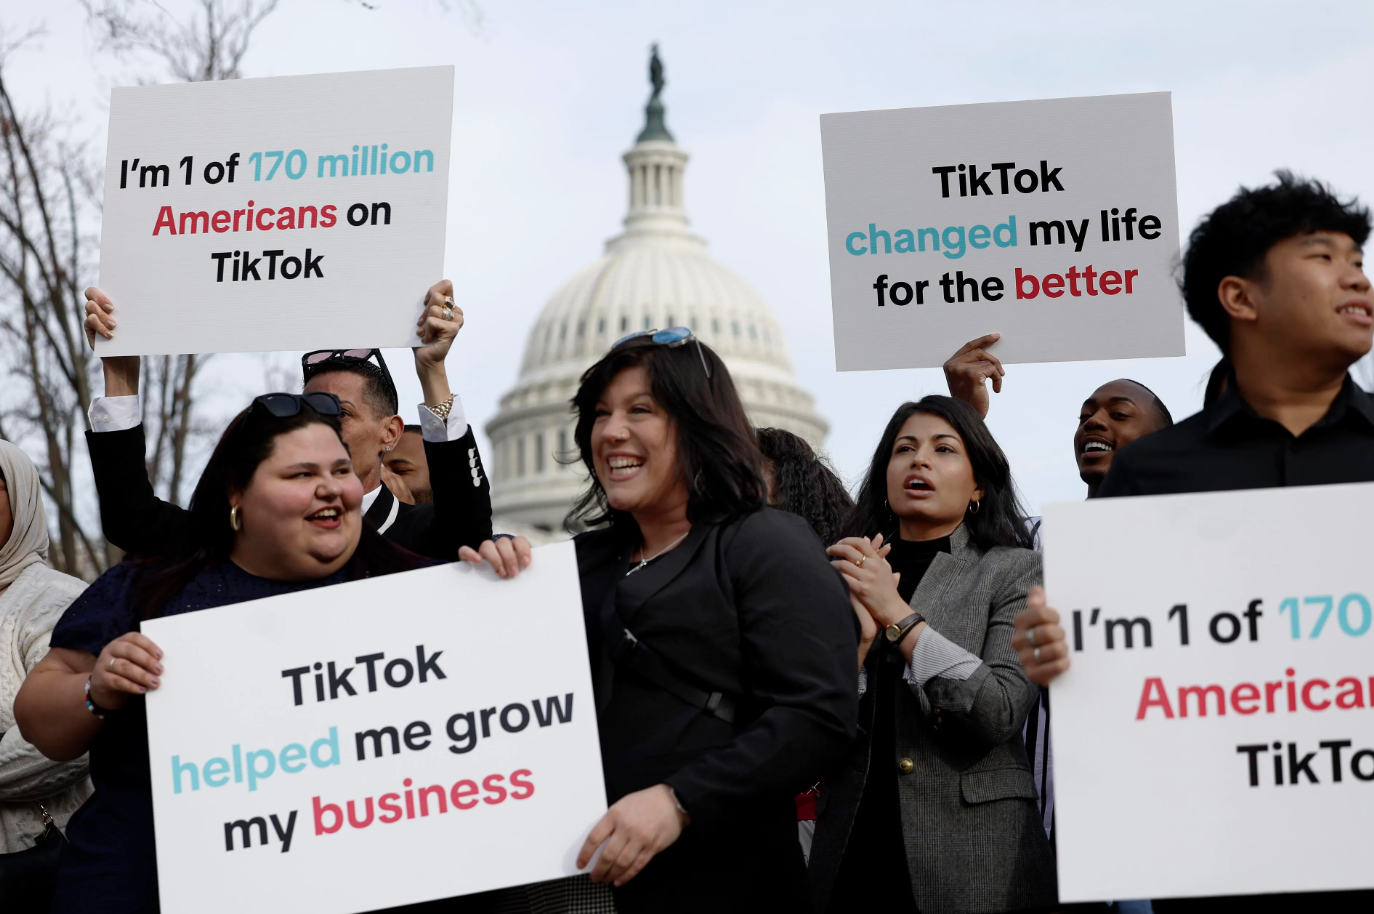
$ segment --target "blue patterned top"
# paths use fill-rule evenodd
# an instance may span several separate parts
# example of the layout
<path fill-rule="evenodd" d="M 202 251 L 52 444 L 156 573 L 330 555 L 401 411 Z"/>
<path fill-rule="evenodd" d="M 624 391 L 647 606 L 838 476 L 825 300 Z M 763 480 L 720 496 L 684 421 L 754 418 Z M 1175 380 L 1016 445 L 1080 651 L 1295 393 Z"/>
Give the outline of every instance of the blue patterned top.
<path fill-rule="evenodd" d="M 117 712 L 110 714 L 89 749 L 90 771 L 95 793 L 70 821 L 66 834 L 70 844 L 62 860 L 53 914 L 141 914 L 158 911 L 153 816 L 144 697 L 134 696 Z M 110 641 L 139 628 L 140 609 L 135 602 L 136 586 L 142 574 L 156 574 L 157 570 L 125 562 L 106 571 L 71 604 L 53 631 L 50 646 L 99 654 Z M 174 615 L 331 585 L 364 576 L 354 560 L 332 576 L 309 582 L 281 582 L 254 576 L 228 561 L 197 576 L 163 608 L 161 615 Z"/>

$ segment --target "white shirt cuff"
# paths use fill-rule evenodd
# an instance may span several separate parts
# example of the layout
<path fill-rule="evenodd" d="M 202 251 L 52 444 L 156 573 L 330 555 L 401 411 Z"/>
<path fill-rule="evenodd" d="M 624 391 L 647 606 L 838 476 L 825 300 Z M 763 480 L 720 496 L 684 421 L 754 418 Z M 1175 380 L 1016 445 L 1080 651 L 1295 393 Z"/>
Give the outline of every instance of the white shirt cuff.
<path fill-rule="evenodd" d="M 419 404 L 418 409 L 423 441 L 433 443 L 442 443 L 460 439 L 467 433 L 468 423 L 459 397 L 455 395 L 451 409 L 446 420 L 439 417 L 423 403 Z"/>
<path fill-rule="evenodd" d="M 141 423 L 141 400 L 139 395 L 98 397 L 93 400 L 88 411 L 88 417 L 92 431 L 97 433 L 132 429 Z"/>
<path fill-rule="evenodd" d="M 918 639 L 913 649 L 910 666 L 904 671 L 904 680 L 921 688 L 931 679 L 941 677 L 963 681 L 967 681 L 983 662 L 980 657 L 965 650 L 947 639 L 928 625 Z"/>

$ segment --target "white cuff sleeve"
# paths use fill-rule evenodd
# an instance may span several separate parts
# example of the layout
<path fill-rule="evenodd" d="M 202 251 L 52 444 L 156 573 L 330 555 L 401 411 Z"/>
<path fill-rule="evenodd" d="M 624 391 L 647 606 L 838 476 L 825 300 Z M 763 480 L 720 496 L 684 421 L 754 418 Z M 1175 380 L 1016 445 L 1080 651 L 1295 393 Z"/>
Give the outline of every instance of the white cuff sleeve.
<path fill-rule="evenodd" d="M 141 423 L 141 400 L 139 395 L 110 397 L 98 397 L 93 400 L 88 411 L 88 417 L 92 431 L 97 433 L 132 429 Z"/>
<path fill-rule="evenodd" d="M 418 406 L 419 417 L 423 440 L 432 443 L 442 443 L 460 439 L 467 433 L 468 425 L 460 398 L 455 394 L 451 409 L 446 420 L 439 417 L 423 403 Z"/>
<path fill-rule="evenodd" d="M 931 679 L 939 676 L 962 681 L 967 681 L 982 663 L 982 658 L 965 650 L 942 636 L 928 625 L 920 636 L 913 649 L 910 666 L 904 673 L 904 680 L 921 688 Z"/>

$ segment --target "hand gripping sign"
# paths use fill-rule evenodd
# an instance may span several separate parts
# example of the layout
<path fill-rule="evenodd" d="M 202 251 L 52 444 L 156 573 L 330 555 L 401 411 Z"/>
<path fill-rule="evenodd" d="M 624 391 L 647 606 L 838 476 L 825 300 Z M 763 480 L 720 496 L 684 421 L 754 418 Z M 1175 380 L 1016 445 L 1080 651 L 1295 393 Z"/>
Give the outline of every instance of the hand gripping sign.
<path fill-rule="evenodd" d="M 994 331 L 1002 333 L 996 354 L 1004 363 L 1184 355 L 1182 308 L 1172 274 L 1179 249 L 1170 94 L 1146 94 L 827 114 L 821 120 L 837 369 L 854 370 L 939 366 L 966 341 Z"/>
<path fill-rule="evenodd" d="M 164 684 L 147 699 L 160 897 L 167 914 L 235 914 L 255 910 L 349 914 L 576 874 L 575 855 L 606 806 L 573 543 L 539 548 L 532 566 L 512 581 L 457 563 L 154 620 L 142 628 L 165 652 Z"/>
<path fill-rule="evenodd" d="M 1368 546 L 1369 517 L 1374 516 L 1374 483 L 1100 500 L 1047 506 L 1043 522 L 1048 600 L 1061 614 L 1073 665 L 1051 688 L 1060 899 L 1073 901 L 1374 888 L 1368 827 L 1374 812 L 1374 580 Z"/>
<path fill-rule="evenodd" d="M 112 92 L 103 214 L 100 286 L 118 305 L 116 338 L 96 341 L 99 356 L 411 346 L 423 291 L 442 275 L 452 113 L 453 67 L 425 68 L 116 88 Z"/>

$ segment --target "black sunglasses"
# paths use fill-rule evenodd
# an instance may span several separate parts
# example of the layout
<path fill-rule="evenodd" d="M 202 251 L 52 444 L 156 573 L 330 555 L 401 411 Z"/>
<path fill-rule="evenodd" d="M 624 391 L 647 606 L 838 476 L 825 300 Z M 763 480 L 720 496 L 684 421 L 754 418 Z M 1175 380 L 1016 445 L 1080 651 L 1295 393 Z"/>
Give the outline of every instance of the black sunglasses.
<path fill-rule="evenodd" d="M 338 397 L 331 393 L 319 392 L 301 394 L 283 393 L 271 393 L 258 396 L 252 402 L 251 409 L 261 406 L 273 416 L 279 418 L 289 418 L 300 414 L 303 404 L 309 407 L 322 416 L 337 417 L 342 413 Z"/>
<path fill-rule="evenodd" d="M 375 348 L 367 349 L 320 350 L 305 353 L 302 357 L 302 375 L 305 383 L 312 377 L 332 364 L 344 363 L 349 364 L 365 363 L 379 368 L 392 395 L 397 394 L 394 382 L 380 350 Z M 375 357 L 375 364 L 371 361 Z"/>

